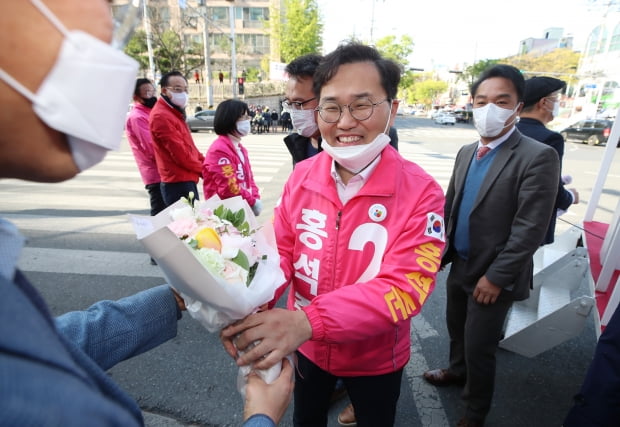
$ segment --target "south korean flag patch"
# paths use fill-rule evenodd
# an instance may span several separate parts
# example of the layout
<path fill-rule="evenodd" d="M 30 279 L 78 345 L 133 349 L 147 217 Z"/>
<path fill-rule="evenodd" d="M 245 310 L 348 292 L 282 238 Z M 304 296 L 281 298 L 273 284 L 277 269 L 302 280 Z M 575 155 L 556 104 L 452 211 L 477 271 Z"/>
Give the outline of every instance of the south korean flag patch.
<path fill-rule="evenodd" d="M 443 217 L 435 213 L 427 213 L 427 222 L 425 231 L 424 235 L 435 238 L 445 243 L 445 235 L 444 222 Z"/>

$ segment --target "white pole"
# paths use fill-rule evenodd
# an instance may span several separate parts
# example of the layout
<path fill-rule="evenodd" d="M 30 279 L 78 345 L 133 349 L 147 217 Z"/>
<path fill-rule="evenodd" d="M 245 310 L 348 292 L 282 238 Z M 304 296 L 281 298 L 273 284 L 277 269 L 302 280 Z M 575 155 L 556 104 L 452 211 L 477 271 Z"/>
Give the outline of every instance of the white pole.
<path fill-rule="evenodd" d="M 149 63 L 149 70 L 147 76 L 152 82 L 155 78 L 155 69 L 153 56 L 152 41 L 152 35 L 150 21 L 147 8 L 148 0 L 143 1 L 144 24 L 146 36 L 147 48 Z M 154 82 L 156 84 L 158 82 Z"/>
<path fill-rule="evenodd" d="M 213 91 L 211 75 L 210 47 L 208 25 L 207 10 L 206 0 L 205 0 L 204 5 L 202 10 L 203 24 L 203 38 L 204 46 L 205 68 L 205 76 L 203 80 L 206 79 L 207 89 L 207 94 L 208 106 L 214 106 Z"/>
<path fill-rule="evenodd" d="M 234 5 L 230 3 L 229 8 L 230 20 L 231 42 L 231 60 L 232 88 L 232 92 L 233 98 L 237 98 L 237 82 L 236 59 L 235 28 Z"/>

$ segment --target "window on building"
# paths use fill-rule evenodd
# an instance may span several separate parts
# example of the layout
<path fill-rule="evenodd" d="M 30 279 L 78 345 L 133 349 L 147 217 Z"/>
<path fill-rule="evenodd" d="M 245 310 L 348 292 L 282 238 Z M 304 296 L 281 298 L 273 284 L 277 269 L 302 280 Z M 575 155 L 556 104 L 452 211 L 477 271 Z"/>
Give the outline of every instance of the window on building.
<path fill-rule="evenodd" d="M 608 32 L 606 28 L 602 26 L 601 34 L 598 45 L 597 53 L 603 53 L 606 51 L 607 47 Z"/>
<path fill-rule="evenodd" d="M 600 34 L 601 28 L 602 27 L 598 26 L 591 32 L 588 41 L 586 49 L 586 56 L 591 56 L 595 54 L 597 50 Z"/>
<path fill-rule="evenodd" d="M 614 31 L 610 42 L 610 46 L 609 50 L 612 51 L 620 50 L 620 24 L 618 24 L 614 29 Z"/>
<path fill-rule="evenodd" d="M 249 54 L 265 54 L 269 53 L 270 43 L 269 36 L 260 34 L 238 34 L 236 37 L 236 42 L 240 49 L 244 51 L 244 53 Z"/>
<path fill-rule="evenodd" d="M 211 19 L 225 23 L 229 21 L 228 7 L 212 7 L 211 9 L 210 7 L 211 15 Z"/>

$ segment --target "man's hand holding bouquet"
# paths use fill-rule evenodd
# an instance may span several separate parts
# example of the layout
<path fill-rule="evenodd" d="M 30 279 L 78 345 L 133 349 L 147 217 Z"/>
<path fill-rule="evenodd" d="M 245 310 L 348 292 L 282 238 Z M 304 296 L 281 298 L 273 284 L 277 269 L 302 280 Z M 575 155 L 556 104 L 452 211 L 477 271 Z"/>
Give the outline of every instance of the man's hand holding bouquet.
<path fill-rule="evenodd" d="M 273 299 L 275 291 L 285 280 L 279 265 L 279 257 L 271 222 L 259 227 L 250 206 L 240 197 L 222 200 L 215 196 L 205 201 L 191 200 L 190 194 L 190 200 L 182 199 L 155 216 L 131 216 L 136 235 L 163 271 L 170 285 L 180 292 L 186 304 L 188 313 L 211 332 L 217 332 L 237 320 L 242 319 Z M 270 369 L 257 372 L 268 384 L 279 376 L 280 363 Z M 243 393 L 245 382 L 251 368 L 241 367 L 237 388 Z"/>

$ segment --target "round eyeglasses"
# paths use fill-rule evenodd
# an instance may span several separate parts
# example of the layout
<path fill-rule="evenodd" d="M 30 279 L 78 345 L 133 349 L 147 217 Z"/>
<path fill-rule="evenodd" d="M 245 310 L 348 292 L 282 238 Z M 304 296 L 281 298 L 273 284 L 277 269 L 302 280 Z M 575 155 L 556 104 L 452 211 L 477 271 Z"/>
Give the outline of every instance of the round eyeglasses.
<path fill-rule="evenodd" d="M 319 114 L 322 120 L 328 123 L 335 123 L 340 120 L 344 109 L 348 109 L 351 115 L 355 120 L 362 121 L 367 120 L 373 113 L 374 107 L 387 101 L 389 101 L 389 99 L 374 103 L 369 98 L 361 98 L 347 105 L 339 105 L 338 103 L 331 101 L 324 102 L 315 109 Z"/>

